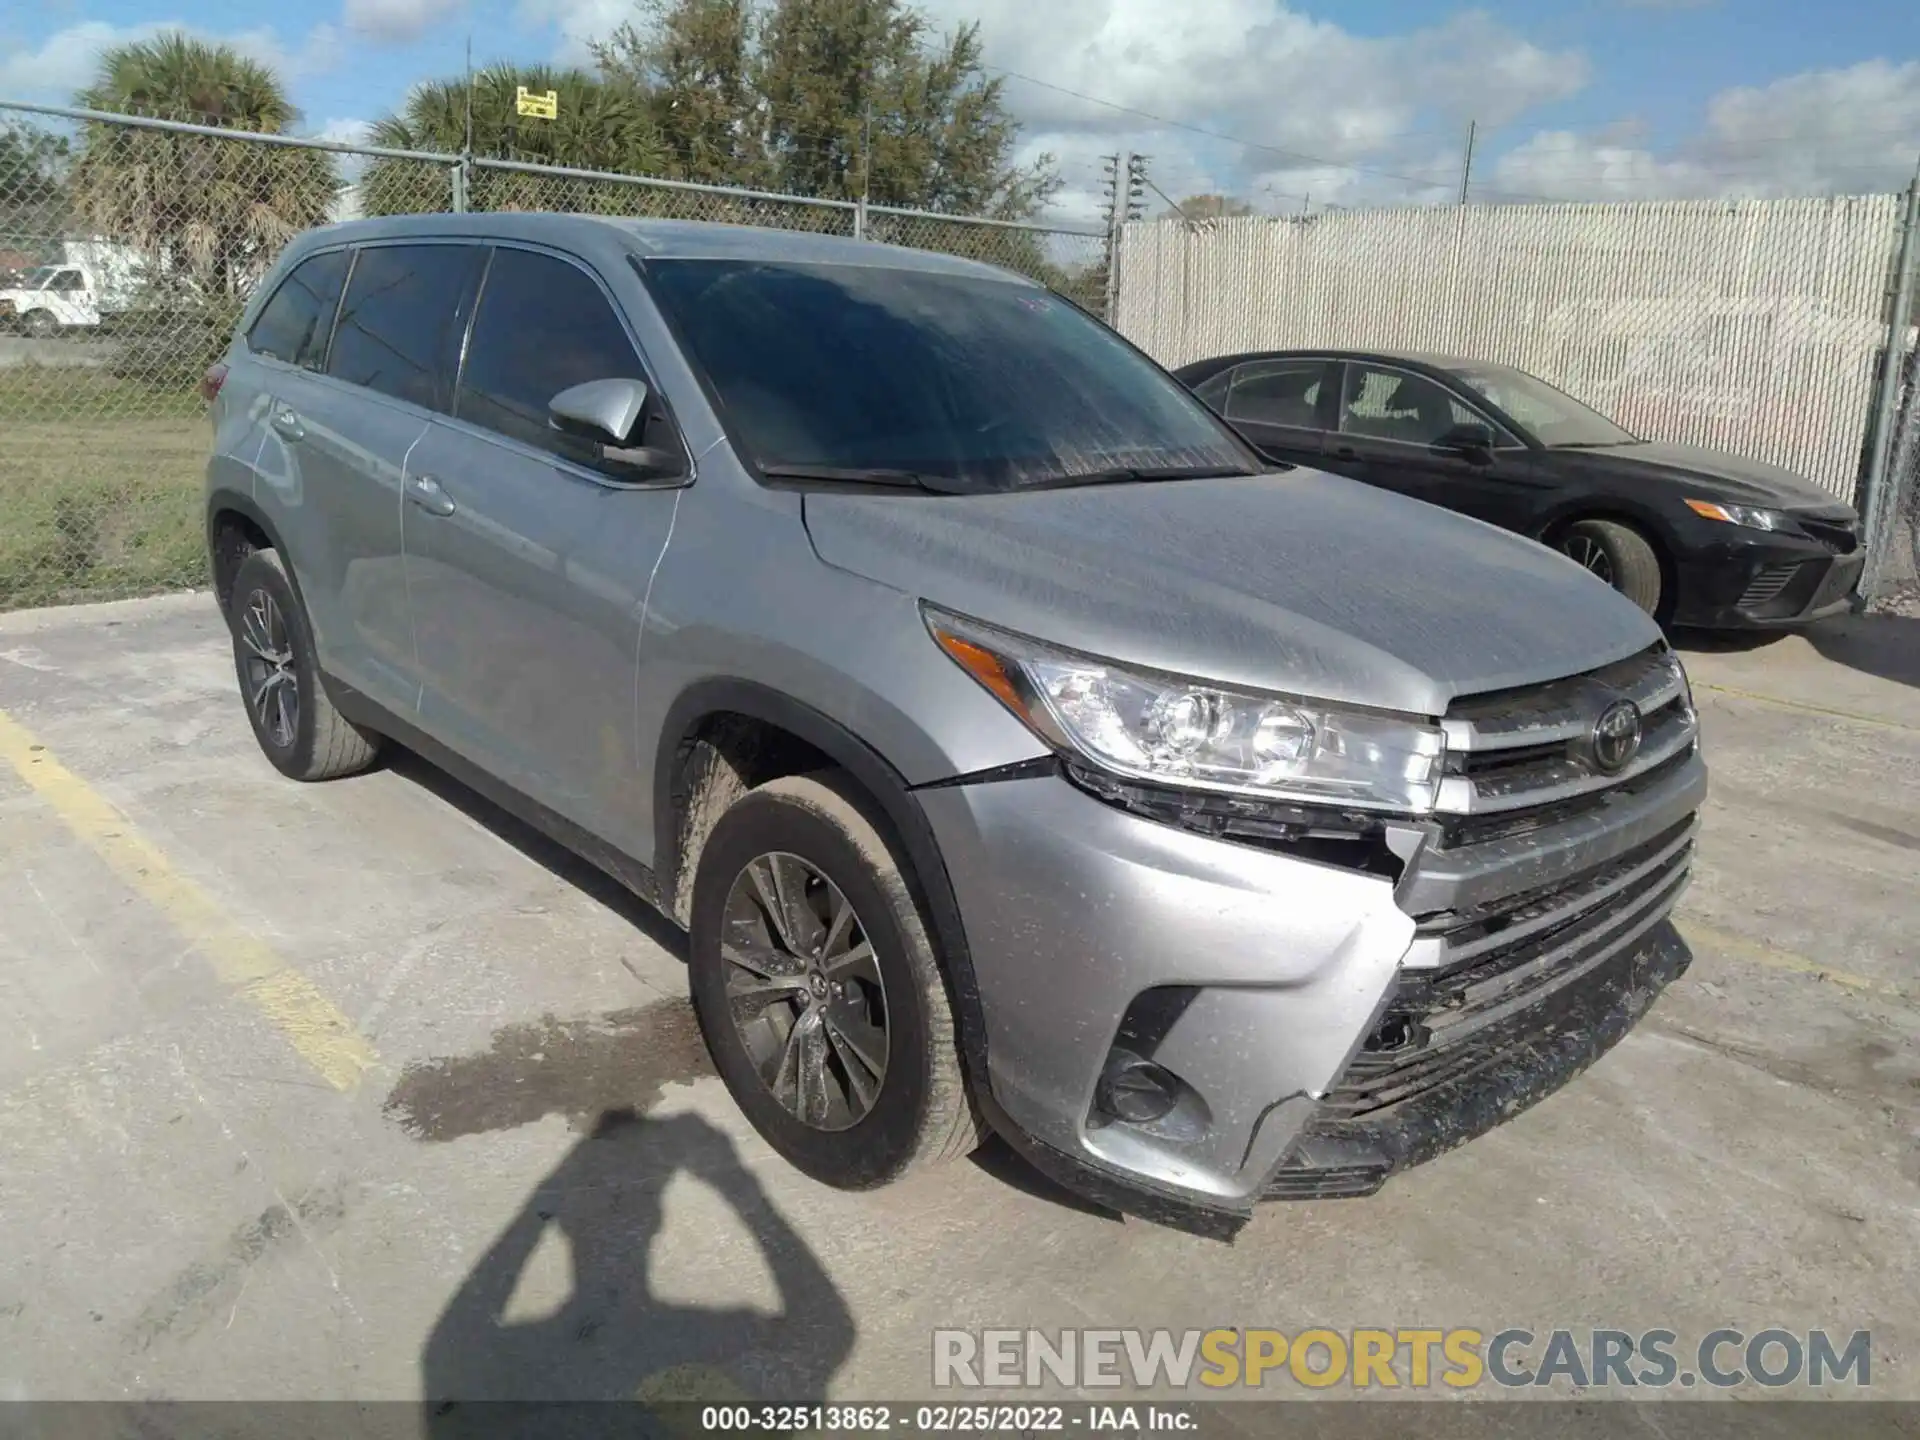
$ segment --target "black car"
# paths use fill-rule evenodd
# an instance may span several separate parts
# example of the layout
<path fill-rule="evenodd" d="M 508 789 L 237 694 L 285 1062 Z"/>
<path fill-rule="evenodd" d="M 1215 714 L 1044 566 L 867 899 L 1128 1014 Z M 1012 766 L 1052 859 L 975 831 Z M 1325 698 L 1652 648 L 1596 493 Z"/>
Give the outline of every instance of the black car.
<path fill-rule="evenodd" d="M 1780 627 L 1813 621 L 1846 608 L 1862 567 L 1854 508 L 1780 467 L 1708 450 L 1641 439 L 1533 375 L 1503 365 L 1422 354 L 1348 351 L 1271 351 L 1217 357 L 1185 365 L 1173 372 L 1268 457 L 1349 476 L 1494 523 L 1558 548 L 1668 624 L 1704 628 Z"/>

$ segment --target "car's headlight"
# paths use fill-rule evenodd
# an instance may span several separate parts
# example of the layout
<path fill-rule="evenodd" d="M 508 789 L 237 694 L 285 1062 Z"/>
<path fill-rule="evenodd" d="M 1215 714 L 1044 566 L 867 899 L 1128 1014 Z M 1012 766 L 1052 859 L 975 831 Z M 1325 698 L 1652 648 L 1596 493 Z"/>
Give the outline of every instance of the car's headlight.
<path fill-rule="evenodd" d="M 1440 728 L 1416 719 L 1228 689 L 1211 683 L 1144 671 L 1064 650 L 928 607 L 924 610 L 932 635 L 949 656 L 1051 746 L 1115 774 L 1170 785 L 1353 808 L 1425 813 L 1433 808 L 1442 770 L 1444 739 Z"/>
<path fill-rule="evenodd" d="M 1783 511 L 1688 498 L 1685 503 L 1696 514 L 1708 519 L 1764 531 L 1775 532 L 1794 528 L 1790 517 Z"/>

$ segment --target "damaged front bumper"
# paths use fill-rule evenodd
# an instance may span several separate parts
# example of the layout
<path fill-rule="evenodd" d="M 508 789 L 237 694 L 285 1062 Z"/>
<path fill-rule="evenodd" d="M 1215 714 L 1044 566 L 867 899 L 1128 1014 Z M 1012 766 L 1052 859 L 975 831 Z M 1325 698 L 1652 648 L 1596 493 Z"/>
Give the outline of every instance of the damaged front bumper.
<path fill-rule="evenodd" d="M 1390 1176 L 1480 1134 L 1559 1088 L 1619 1040 L 1691 958 L 1667 917 L 1687 878 L 1707 772 L 1691 745 L 1597 802 L 1518 824 L 1389 826 L 1382 852 L 1359 866 L 1314 843 L 1246 843 L 1135 813 L 1056 774 L 920 792 L 958 896 L 987 1027 L 988 1117 L 1039 1168 L 1078 1193 L 1125 1212 L 1209 1234 L 1232 1235 L 1260 1201 L 1371 1194 Z M 1175 1099 L 1163 1115 L 1116 1115 L 1112 1076 L 1149 1064 Z"/>

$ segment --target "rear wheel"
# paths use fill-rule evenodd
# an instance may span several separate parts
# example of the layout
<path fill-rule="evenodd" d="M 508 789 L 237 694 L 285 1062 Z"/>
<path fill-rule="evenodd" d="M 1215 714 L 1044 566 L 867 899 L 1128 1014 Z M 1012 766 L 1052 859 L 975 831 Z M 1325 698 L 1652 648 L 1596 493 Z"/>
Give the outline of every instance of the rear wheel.
<path fill-rule="evenodd" d="M 228 608 L 238 683 L 257 741 L 269 761 L 285 776 L 304 781 L 328 779 L 365 769 L 377 755 L 378 739 L 354 727 L 334 708 L 321 682 L 310 625 L 277 551 L 262 548 L 246 556 L 235 576 Z"/>
<path fill-rule="evenodd" d="M 943 977 L 902 871 L 846 776 L 831 771 L 774 780 L 742 796 L 715 825 L 699 857 L 690 927 L 690 980 L 697 1016 L 717 1069 L 742 1111 L 774 1148 L 812 1177 L 845 1190 L 877 1187 L 923 1165 L 967 1153 L 979 1143 Z"/>
<path fill-rule="evenodd" d="M 1581 520 L 1567 527 L 1558 538 L 1561 551 L 1628 598 L 1649 614 L 1658 611 L 1662 598 L 1662 578 L 1659 558 L 1649 541 L 1633 528 L 1613 520 Z"/>

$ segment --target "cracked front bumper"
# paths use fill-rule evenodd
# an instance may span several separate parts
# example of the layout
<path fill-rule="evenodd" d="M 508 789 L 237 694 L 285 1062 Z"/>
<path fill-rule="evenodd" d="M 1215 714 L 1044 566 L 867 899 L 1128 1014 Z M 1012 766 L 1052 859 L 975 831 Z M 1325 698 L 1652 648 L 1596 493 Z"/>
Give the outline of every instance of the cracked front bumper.
<path fill-rule="evenodd" d="M 1550 1093 L 1614 1044 L 1688 960 L 1666 916 L 1685 879 L 1705 770 L 1694 754 L 1627 796 L 1536 833 L 1447 849 L 1434 829 L 1409 827 L 1394 848 L 1413 858 L 1399 880 L 1203 834 L 1120 810 L 1056 775 L 918 791 L 956 890 L 985 1021 L 990 1115 L 1019 1149 L 1068 1187 L 1120 1209 L 1194 1229 L 1230 1234 L 1261 1199 L 1370 1193 L 1392 1173 L 1460 1143 Z M 1097 1091 L 1118 1047 L 1171 1072 L 1198 1101 L 1161 1121 L 1135 1125 L 1103 1113 Z M 1518 922 L 1523 940 L 1503 946 L 1487 936 Z"/>

